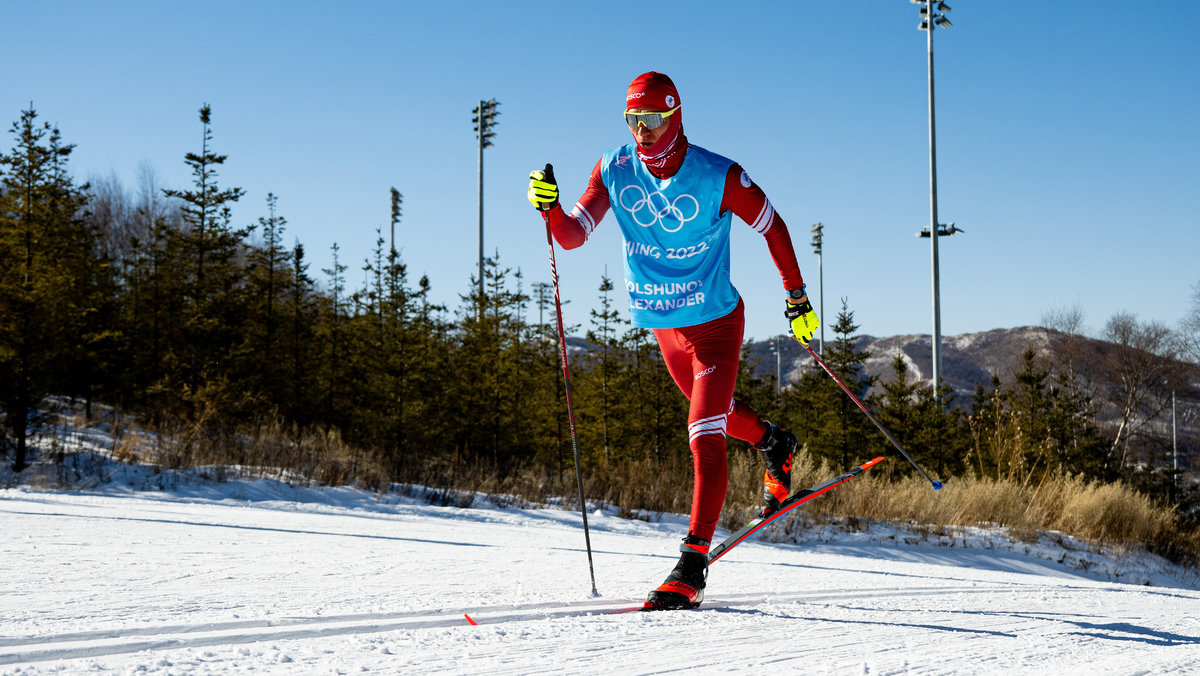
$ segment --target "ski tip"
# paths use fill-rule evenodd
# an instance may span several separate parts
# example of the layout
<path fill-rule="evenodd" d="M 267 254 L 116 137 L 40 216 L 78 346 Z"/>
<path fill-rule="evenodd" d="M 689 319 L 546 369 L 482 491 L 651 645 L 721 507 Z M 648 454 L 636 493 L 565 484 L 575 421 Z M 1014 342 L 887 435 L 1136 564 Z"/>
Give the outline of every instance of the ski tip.
<path fill-rule="evenodd" d="M 464 613 L 464 617 L 470 625 L 475 626 L 479 624 L 471 618 L 468 614 Z"/>
<path fill-rule="evenodd" d="M 934 481 L 933 480 L 932 485 L 933 490 L 940 490 L 943 486 L 942 482 L 938 481 Z"/>
<path fill-rule="evenodd" d="M 884 460 L 884 456 L 879 456 L 861 465 L 861 469 L 865 470 L 871 468 L 876 464 Z"/>

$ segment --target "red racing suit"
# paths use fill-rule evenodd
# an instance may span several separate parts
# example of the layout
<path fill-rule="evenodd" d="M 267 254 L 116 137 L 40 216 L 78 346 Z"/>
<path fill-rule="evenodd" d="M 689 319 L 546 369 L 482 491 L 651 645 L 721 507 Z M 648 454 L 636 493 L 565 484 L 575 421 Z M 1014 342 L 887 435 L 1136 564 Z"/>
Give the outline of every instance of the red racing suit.
<path fill-rule="evenodd" d="M 727 491 L 728 476 L 725 434 L 757 445 L 769 429 L 753 410 L 733 397 L 744 327 L 744 305 L 739 298 L 736 308 L 725 316 L 694 326 L 653 330 L 668 369 L 681 391 L 689 400 L 689 446 L 693 456 L 695 483 L 688 533 L 711 541 Z M 765 195 L 736 162 L 727 170 L 720 211 L 730 211 L 763 235 L 786 290 L 802 288 L 803 282 L 788 229 Z M 612 206 L 612 198 L 601 177 L 602 164 L 596 163 L 587 188 L 568 216 L 558 204 L 547 213 L 552 233 L 562 248 L 571 249 L 581 246 Z"/>

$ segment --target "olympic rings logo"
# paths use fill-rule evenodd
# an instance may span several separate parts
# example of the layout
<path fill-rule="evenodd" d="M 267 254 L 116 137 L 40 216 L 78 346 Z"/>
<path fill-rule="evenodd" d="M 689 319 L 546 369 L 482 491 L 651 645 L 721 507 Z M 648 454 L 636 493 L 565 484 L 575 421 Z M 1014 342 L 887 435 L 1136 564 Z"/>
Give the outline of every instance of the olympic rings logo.
<path fill-rule="evenodd" d="M 696 218 L 699 212 L 698 202 L 692 195 L 684 193 L 669 201 L 659 190 L 648 194 L 639 185 L 628 185 L 620 191 L 618 201 L 620 206 L 630 213 L 635 223 L 645 228 L 659 224 L 666 233 L 678 232 L 685 223 Z M 691 216 L 685 216 L 684 211 L 677 205 L 685 198 L 691 202 L 693 209 Z M 626 193 L 632 189 L 640 196 L 631 204 L 627 204 Z M 677 222 L 674 228 L 668 227 L 668 222 Z"/>

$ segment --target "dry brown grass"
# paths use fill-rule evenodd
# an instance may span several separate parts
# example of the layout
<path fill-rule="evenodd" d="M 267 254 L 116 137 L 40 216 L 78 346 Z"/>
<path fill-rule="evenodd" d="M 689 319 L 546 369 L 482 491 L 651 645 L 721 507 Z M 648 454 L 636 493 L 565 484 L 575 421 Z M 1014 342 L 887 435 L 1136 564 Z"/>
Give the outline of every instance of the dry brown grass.
<path fill-rule="evenodd" d="M 810 523 L 834 522 L 853 529 L 863 520 L 894 523 L 934 532 L 973 527 L 1002 527 L 1017 539 L 1032 540 L 1042 533 L 1059 532 L 1094 546 L 1111 547 L 1124 553 L 1144 549 L 1193 568 L 1200 562 L 1200 529 L 1184 529 L 1173 511 L 1120 483 L 1102 484 L 1068 476 L 1049 478 L 1036 488 L 1017 481 L 965 477 L 946 481 L 942 490 L 935 491 L 920 477 L 892 477 L 889 465 L 905 461 L 890 457 L 885 462 L 851 482 L 804 505 L 805 519 Z M 589 482 L 589 499 L 620 505 L 626 514 L 634 511 L 687 513 L 690 507 L 691 464 L 652 468 L 642 463 L 631 463 L 602 477 L 596 472 Z M 729 529 L 741 526 L 761 508 L 762 463 L 755 453 L 733 453 L 729 465 L 730 480 L 721 524 Z M 814 486 L 846 470 L 822 465 L 801 452 L 793 466 L 793 488 Z"/>
<path fill-rule="evenodd" d="M 969 477 L 946 480 L 943 490 L 935 491 L 921 478 L 892 476 L 907 466 L 902 459 L 889 458 L 869 472 L 805 505 L 800 526 L 832 522 L 851 529 L 863 521 L 889 522 L 935 532 L 970 527 L 1002 527 L 1015 537 L 1030 541 L 1042 533 L 1059 532 L 1090 544 L 1131 552 L 1143 549 L 1191 567 L 1200 562 L 1200 528 L 1184 529 L 1171 509 L 1119 483 L 1103 484 L 1067 476 L 1049 477 L 1036 487 L 1014 479 L 980 479 Z M 355 484 L 377 489 L 405 481 L 432 503 L 468 506 L 482 494 L 499 506 L 527 506 L 555 503 L 577 507 L 578 488 L 573 470 L 562 474 L 529 464 L 502 473 L 488 463 L 443 456 L 404 463 L 397 475 L 375 454 L 347 446 L 336 433 L 289 428 L 268 420 L 250 428 L 227 432 L 199 425 L 146 432 L 122 425 L 108 452 L 120 461 L 153 465 L 163 469 L 220 468 L 210 473 L 216 481 L 243 475 L 331 485 Z M 690 457 L 682 455 L 665 461 L 635 460 L 583 468 L 588 501 L 617 507 L 623 516 L 651 516 L 664 513 L 688 514 L 693 482 Z M 756 452 L 732 451 L 729 463 L 729 483 L 722 525 L 734 529 L 749 520 L 761 506 L 762 461 Z M 793 488 L 813 486 L 843 472 L 846 468 L 823 466 L 801 451 L 793 466 Z M 46 468 L 44 476 L 31 472 L 31 483 L 61 484 L 64 478 Z"/>
<path fill-rule="evenodd" d="M 1015 538 L 1030 541 L 1043 533 L 1058 532 L 1094 546 L 1130 553 L 1142 549 L 1194 568 L 1200 561 L 1200 529 L 1184 529 L 1171 509 L 1121 484 L 1103 484 L 1065 476 L 1046 479 L 1039 487 L 1012 480 L 997 480 L 968 477 L 947 480 L 941 490 L 935 492 L 923 478 L 891 476 L 904 460 L 890 457 L 879 466 L 804 506 L 804 523 L 837 523 L 846 528 L 857 528 L 864 520 L 894 523 L 939 533 L 970 527 L 1001 527 Z M 681 459 L 657 464 L 644 460 L 585 470 L 585 491 L 588 501 L 617 506 L 623 515 L 672 513 L 685 514 L 690 510 L 692 471 L 690 460 Z M 573 474 L 556 477 L 528 467 L 501 481 L 487 466 L 478 466 L 440 476 L 462 491 L 499 492 L 536 504 L 563 498 L 575 505 L 578 492 Z M 762 465 L 756 453 L 733 452 L 729 464 L 729 483 L 722 521 L 724 528 L 738 528 L 761 508 Z M 793 466 L 793 488 L 814 486 L 846 470 L 822 465 L 801 452 Z"/>
<path fill-rule="evenodd" d="M 364 487 L 378 489 L 387 484 L 387 473 L 376 455 L 350 446 L 342 441 L 339 433 L 283 426 L 277 421 L 267 420 L 239 430 L 226 430 L 199 424 L 167 425 L 155 430 L 124 430 L 113 438 L 111 457 L 120 462 L 148 465 L 165 470 L 182 470 L 194 468 L 214 468 L 212 473 L 219 480 L 237 477 L 267 477 L 302 483 L 307 482 L 325 485 L 344 485 L 352 482 Z"/>
<path fill-rule="evenodd" d="M 1002 527 L 1018 539 L 1033 540 L 1039 533 L 1058 532 L 1096 546 L 1104 546 L 1127 552 L 1143 549 L 1191 567 L 1200 563 L 1200 528 L 1185 529 L 1169 506 L 1162 505 L 1120 483 L 1104 484 L 1070 476 L 1051 477 L 1035 488 L 1015 481 L 965 477 L 947 481 L 941 491 L 933 491 L 922 478 L 889 478 L 887 472 L 869 473 L 805 506 L 807 514 L 829 520 L 842 520 L 857 517 L 939 530 L 968 527 Z M 798 485 L 809 485 L 836 473 L 828 467 L 823 475 L 804 477 Z"/>

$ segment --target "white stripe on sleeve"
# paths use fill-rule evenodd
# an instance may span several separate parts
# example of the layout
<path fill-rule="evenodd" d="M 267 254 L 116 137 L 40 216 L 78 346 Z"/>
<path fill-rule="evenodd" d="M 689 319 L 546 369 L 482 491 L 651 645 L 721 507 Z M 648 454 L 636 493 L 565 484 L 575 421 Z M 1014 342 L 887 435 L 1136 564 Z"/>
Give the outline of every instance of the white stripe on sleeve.
<path fill-rule="evenodd" d="M 586 234 L 589 235 L 594 231 L 596 224 L 590 214 L 583 208 L 581 204 L 577 202 L 570 213 L 570 215 L 578 220 L 584 226 Z"/>
<path fill-rule="evenodd" d="M 764 199 L 764 204 L 762 209 L 756 219 L 750 226 L 761 234 L 765 234 L 769 228 L 773 220 L 775 212 L 772 205 L 768 199 Z"/>

